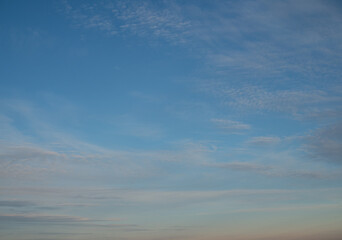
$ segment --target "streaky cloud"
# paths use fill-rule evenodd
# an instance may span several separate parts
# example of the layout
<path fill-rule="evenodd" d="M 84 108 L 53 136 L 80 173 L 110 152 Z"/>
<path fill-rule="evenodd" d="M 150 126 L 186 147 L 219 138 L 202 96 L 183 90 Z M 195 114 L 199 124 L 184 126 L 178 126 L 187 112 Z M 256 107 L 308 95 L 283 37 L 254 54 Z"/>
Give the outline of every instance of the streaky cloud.
<path fill-rule="evenodd" d="M 28 207 L 37 205 L 35 203 L 30 201 L 14 200 L 0 200 L 0 207 Z"/>
<path fill-rule="evenodd" d="M 311 157 L 315 159 L 332 163 L 342 164 L 342 122 L 337 122 L 337 123 L 329 125 L 325 127 L 318 129 L 311 134 L 306 140 L 306 149 Z"/>

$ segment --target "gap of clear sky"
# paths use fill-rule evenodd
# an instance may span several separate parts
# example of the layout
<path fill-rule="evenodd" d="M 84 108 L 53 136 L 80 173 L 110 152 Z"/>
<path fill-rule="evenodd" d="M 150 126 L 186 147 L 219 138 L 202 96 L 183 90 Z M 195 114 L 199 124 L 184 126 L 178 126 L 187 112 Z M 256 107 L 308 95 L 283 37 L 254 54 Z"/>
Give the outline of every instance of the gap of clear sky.
<path fill-rule="evenodd" d="M 5 240 L 258 240 L 342 240 L 342 5 L 340 1 L 291 1 L 85 1 L 18 1 L 0 0 L 0 239 Z"/>

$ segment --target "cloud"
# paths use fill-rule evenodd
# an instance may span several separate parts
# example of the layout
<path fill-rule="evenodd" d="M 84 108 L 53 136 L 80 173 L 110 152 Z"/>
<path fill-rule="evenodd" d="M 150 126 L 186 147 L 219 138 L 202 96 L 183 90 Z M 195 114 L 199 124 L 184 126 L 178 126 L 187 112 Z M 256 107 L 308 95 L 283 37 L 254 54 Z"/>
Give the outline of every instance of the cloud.
<path fill-rule="evenodd" d="M 206 237 L 208 236 L 202 236 L 195 238 L 201 240 L 224 240 L 228 239 L 237 240 L 275 240 L 273 239 L 282 240 L 323 240 L 321 239 L 328 240 L 341 240 L 342 232 L 339 230 L 332 230 L 328 231 L 320 229 L 310 229 L 310 231 L 289 231 L 285 233 L 256 233 L 251 236 L 250 234 L 244 235 L 235 236 L 229 235 L 216 237 L 214 236 Z"/>
<path fill-rule="evenodd" d="M 123 231 L 148 231 L 148 228 L 143 228 L 136 224 L 116 224 L 110 223 L 114 221 L 118 221 L 118 219 L 112 220 L 114 219 L 91 219 L 83 217 L 64 215 L 54 215 L 34 214 L 29 213 L 25 214 L 0 214 L 0 223 L 5 224 L 18 224 L 22 223 L 29 224 L 33 224 L 37 223 L 42 224 L 53 224 L 54 226 L 59 225 L 71 225 L 79 227 L 112 228 L 119 228 Z"/>
<path fill-rule="evenodd" d="M 319 80 L 320 76 L 333 75 L 340 71 L 338 64 L 342 59 L 335 53 L 342 51 L 340 43 L 342 36 L 341 31 L 340 13 L 333 2 L 310 1 L 310 3 L 305 1 L 300 3 L 292 1 L 260 1 L 256 2 L 250 1 L 242 2 L 219 2 L 211 9 L 202 12 L 202 23 L 213 28 L 202 27 L 201 36 L 211 44 L 222 47 L 212 47 L 208 58 L 217 72 L 224 72 L 230 76 L 237 75 L 241 78 L 260 76 L 276 76 L 285 79 L 284 72 L 299 73 L 312 79 Z M 227 42 L 231 43 L 231 48 L 225 46 Z M 331 26 L 329 30 L 325 26 Z M 331 43 L 328 39 L 334 39 Z"/>
<path fill-rule="evenodd" d="M 204 162 L 215 147 L 210 144 L 186 140 L 172 143 L 167 147 L 162 150 L 158 149 L 145 150 L 139 149 L 134 149 L 122 150 L 105 148 L 98 145 L 83 141 L 73 136 L 58 128 L 48 121 L 49 111 L 43 112 L 32 103 L 25 101 L 11 100 L 13 101 L 5 101 L 9 109 L 6 113 L 10 115 L 8 112 L 14 112 L 24 119 L 28 129 L 32 132 L 33 137 L 27 137 L 25 141 L 0 141 L 0 155 L 2 160 L 0 163 L 0 178 L 4 178 L 15 177 L 12 179 L 40 179 L 44 176 L 46 181 L 53 177 L 60 176 L 64 178 L 76 178 L 80 179 L 98 177 L 97 179 L 101 181 L 105 179 L 118 179 L 122 181 L 137 179 L 145 179 L 164 174 L 170 170 L 163 168 L 162 163 L 171 162 L 183 164 Z M 159 137 L 162 131 L 152 126 L 133 121 L 129 121 L 125 118 L 118 118 L 123 121 L 126 128 L 122 132 L 133 134 L 140 137 L 154 138 Z M 17 127 L 11 121 L 7 121 L 6 125 L 21 133 Z"/>
<path fill-rule="evenodd" d="M 270 137 L 262 136 L 260 137 L 254 137 L 247 142 L 248 144 L 258 146 L 267 146 L 276 144 L 280 142 L 282 140 L 278 137 Z"/>
<path fill-rule="evenodd" d="M 90 207 L 99 206 L 95 204 L 83 203 L 62 203 L 60 204 L 56 204 L 56 206 L 61 207 L 73 207 L 71 208 L 80 207 Z"/>
<path fill-rule="evenodd" d="M 39 176 L 43 176 L 49 174 L 65 173 L 65 166 L 62 164 L 68 159 L 67 155 L 46 149 L 42 147 L 38 147 L 32 144 L 26 143 L 21 144 L 23 145 L 13 144 L 8 142 L 2 141 L 0 144 L 0 172 L 1 178 L 6 178 L 15 176 L 17 178 L 27 178 L 25 177 L 39 178 Z"/>
<path fill-rule="evenodd" d="M 209 166 L 221 168 L 226 169 L 228 169 L 240 171 L 249 171 L 262 172 L 272 169 L 272 167 L 268 166 L 251 163 L 245 162 L 229 162 L 227 163 L 218 163 L 206 164 Z"/>
<path fill-rule="evenodd" d="M 284 90 L 268 89 L 263 87 L 250 85 L 246 85 L 238 87 L 235 87 L 223 81 L 209 81 L 202 84 L 203 91 L 212 94 L 220 100 L 225 105 L 233 107 L 237 110 L 259 112 L 257 111 L 288 113 L 292 114 L 295 116 L 304 111 L 309 111 L 310 108 L 324 107 L 329 104 L 331 109 L 331 104 L 336 104 L 342 101 L 341 96 L 332 94 L 327 91 L 319 90 Z"/>
<path fill-rule="evenodd" d="M 215 151 L 215 146 L 189 141 L 182 141 L 174 144 L 169 149 L 161 150 L 135 150 L 135 149 L 123 151 L 103 148 L 80 141 L 63 143 L 67 145 L 67 149 L 74 150 L 69 152 L 64 149 L 54 151 L 42 146 L 36 146 L 29 143 L 22 145 L 16 145 L 6 142 L 0 143 L 0 156 L 2 161 L 0 163 L 0 178 L 9 178 L 33 180 L 45 178 L 45 182 L 60 175 L 66 178 L 72 178 L 85 179 L 97 176 L 99 180 L 116 178 L 124 181 L 136 179 L 146 179 L 158 176 L 162 173 L 166 174 L 168 169 L 163 168 L 162 164 L 172 163 L 183 165 L 191 164 L 196 165 L 205 162 L 209 158 L 209 154 Z M 47 139 L 46 142 L 51 141 L 51 139 Z M 50 148 L 55 147 L 50 144 Z M 86 150 L 83 146 L 88 147 Z"/>
<path fill-rule="evenodd" d="M 234 210 L 233 212 L 243 213 L 256 212 L 266 212 L 285 211 L 293 211 L 312 210 L 320 210 L 326 208 L 330 208 L 334 209 L 338 208 L 342 208 L 342 205 L 338 204 L 318 204 L 310 205 L 312 204 L 308 204 L 304 205 L 298 205 L 292 206 L 276 207 L 258 208 L 248 209 L 244 209 Z"/>
<path fill-rule="evenodd" d="M 33 196 L 38 195 L 44 198 L 49 198 L 54 199 L 59 197 L 63 197 L 63 199 L 78 199 L 100 201 L 110 200 L 114 203 L 126 203 L 157 204 L 183 203 L 195 201 L 205 201 L 232 196 L 264 195 L 281 194 L 292 193 L 292 190 L 269 189 L 255 190 L 244 189 L 230 190 L 211 190 L 195 191 L 191 190 L 187 191 L 175 191 L 153 190 L 134 190 L 124 189 L 102 188 L 85 188 L 81 189 L 69 188 L 0 188 L 0 192 L 4 194 L 15 194 L 19 196 Z"/>
<path fill-rule="evenodd" d="M 206 65 L 210 65 L 212 70 L 220 75 L 236 76 L 240 78 L 253 78 L 263 76 L 275 76 L 298 84 L 283 73 L 298 73 L 305 77 L 319 81 L 320 77 L 333 76 L 341 72 L 339 65 L 341 61 L 340 53 L 342 49 L 340 43 L 342 39 L 342 25 L 339 19 L 341 15 L 335 3 L 331 2 L 314 1 L 297 3 L 299 2 L 289 1 L 255 1 L 232 1 L 226 2 L 216 1 L 212 2 L 206 7 L 195 2 L 164 1 L 157 4 L 153 1 L 123 1 L 76 4 L 71 1 L 64 1 L 63 12 L 75 27 L 87 29 L 95 29 L 111 35 L 130 35 L 143 37 L 150 40 L 156 39 L 178 44 L 182 43 L 197 49 L 202 58 L 207 60 Z"/>
<path fill-rule="evenodd" d="M 222 162 L 220 163 L 210 163 L 202 164 L 205 166 L 223 169 L 234 171 L 246 172 L 250 172 L 270 177 L 276 177 L 280 178 L 281 177 L 291 178 L 316 179 L 328 179 L 337 177 L 341 172 L 333 172 L 306 170 L 299 170 L 287 168 L 278 167 L 270 165 L 259 164 L 248 162 Z"/>
<path fill-rule="evenodd" d="M 339 175 L 341 174 L 339 173 L 334 172 L 332 173 L 323 172 L 307 171 L 293 170 L 291 171 L 286 171 L 282 173 L 278 173 L 279 176 L 297 177 L 301 178 L 316 179 L 327 179 L 334 178 Z"/>
<path fill-rule="evenodd" d="M 211 123 L 212 121 L 217 127 L 222 129 L 224 130 L 231 131 L 248 130 L 252 127 L 248 124 L 246 124 L 241 122 L 224 119 L 211 119 Z"/>
<path fill-rule="evenodd" d="M 264 207 L 248 208 L 234 209 L 236 210 L 227 211 L 216 213 L 202 213 L 198 215 L 225 215 L 233 213 L 243 213 L 264 212 L 271 212 L 292 211 L 304 211 L 308 210 L 309 211 L 313 210 L 332 209 L 341 209 L 342 205 L 340 204 L 293 204 L 289 205 L 282 205 L 275 207 Z"/>
<path fill-rule="evenodd" d="M 210 8 L 204 10 L 197 6 L 198 16 L 201 16 L 202 29 L 198 34 L 200 39 L 207 42 L 205 46 L 208 71 L 212 73 L 210 79 L 202 81 L 202 90 L 210 93 L 219 99 L 219 103 L 242 112 L 285 113 L 297 117 L 303 118 L 303 115 L 310 115 L 315 111 L 331 113 L 340 106 L 342 101 L 340 92 L 336 90 L 342 86 L 338 76 L 341 76 L 342 31 L 341 16 L 336 3 L 317 1 L 308 2 L 304 1 L 300 3 L 292 1 L 260 1 L 256 2 L 250 1 L 234 2 L 218 2 L 212 4 Z"/>
<path fill-rule="evenodd" d="M 125 206 L 137 205 L 141 206 L 145 205 L 158 206 L 173 206 L 173 204 L 191 204 L 195 202 L 208 202 L 220 200 L 227 201 L 239 199 L 261 199 L 268 200 L 276 198 L 305 199 L 310 199 L 312 198 L 333 201 L 339 200 L 342 192 L 340 188 L 314 189 L 300 189 L 296 190 L 290 189 L 245 189 L 223 190 L 185 190 L 181 191 L 163 190 L 158 189 L 152 190 L 126 189 L 100 188 L 51 188 L 0 188 L 1 194 L 14 194 L 18 196 L 35 196 L 39 195 L 41 198 L 54 200 L 59 199 L 70 200 L 81 199 L 86 202 L 92 204 L 92 203 L 103 204 L 109 201 L 112 205 Z"/>
<path fill-rule="evenodd" d="M 269 165 L 261 165 L 250 162 L 217 163 L 213 161 L 217 155 L 216 147 L 205 142 L 181 141 L 163 150 L 116 150 L 108 149 L 76 139 L 62 131 L 54 129 L 47 123 L 43 122 L 44 127 L 42 137 L 39 129 L 32 128 L 36 135 L 40 136 L 44 139 L 44 143 L 38 144 L 29 143 L 15 144 L 4 141 L 0 143 L 0 155 L 2 160 L 0 164 L 0 175 L 2 179 L 19 179 L 34 180 L 44 178 L 46 182 L 62 176 L 67 179 L 106 181 L 116 179 L 122 183 L 141 180 L 162 179 L 172 176 L 185 177 L 184 172 L 175 172 L 173 168 L 165 167 L 171 164 L 175 166 L 180 166 L 184 169 L 202 166 L 206 164 L 212 167 L 229 169 L 235 171 L 247 171 L 271 177 L 291 177 L 311 179 L 321 179 L 334 178 L 339 174 L 332 171 L 329 178 L 329 171 L 317 171 L 306 169 L 299 169 L 294 165 L 293 169 L 277 167 Z M 231 120 L 214 118 L 210 121 L 221 129 L 234 133 L 238 133 L 249 130 L 251 126 L 245 123 Z M 278 143 L 282 139 L 275 137 L 262 136 L 253 138 L 247 143 L 253 146 L 266 146 Z M 36 109 L 30 106 L 28 120 L 35 126 L 43 120 L 36 121 L 32 116 Z M 46 129 L 50 131 L 49 136 L 45 136 Z M 25 107 L 22 114 L 28 111 Z M 21 107 L 21 103 L 16 109 Z"/>
<path fill-rule="evenodd" d="M 85 218 L 72 216 L 56 215 L 50 215 L 30 214 L 0 214 L 0 222 L 4 223 L 13 222 L 25 222 L 34 223 L 32 222 L 44 223 L 48 222 L 49 223 L 73 223 L 86 222 L 91 220 L 87 218 Z"/>
<path fill-rule="evenodd" d="M 35 203 L 28 201 L 12 200 L 0 200 L 0 207 L 26 207 L 35 206 Z"/>
<path fill-rule="evenodd" d="M 306 139 L 307 143 L 306 142 L 305 148 L 308 152 L 310 156 L 316 159 L 333 163 L 342 163 L 342 122 L 338 122 L 322 128 L 317 130 L 310 136 Z"/>
<path fill-rule="evenodd" d="M 18 162 L 21 161 L 23 162 L 28 161 L 32 161 L 39 160 L 37 161 L 51 160 L 61 158 L 65 158 L 65 154 L 60 154 L 56 152 L 32 146 L 23 146 L 13 145 L 7 146 L 9 145 L 3 142 L 2 141 L 2 145 L 0 142 L 0 150 L 1 148 L 0 158 L 4 161 Z"/>
<path fill-rule="evenodd" d="M 114 12 L 119 19 L 124 21 L 124 25 L 121 25 L 120 28 L 125 29 L 129 29 L 130 31 L 139 35 L 145 35 L 150 33 L 157 37 L 161 37 L 167 40 L 176 41 L 184 41 L 184 35 L 186 34 L 186 30 L 190 27 L 190 22 L 185 20 L 179 12 L 180 8 L 175 5 L 171 4 L 167 4 L 164 8 L 157 8 L 151 4 L 151 2 L 135 2 L 131 4 L 124 3 L 119 11 L 115 10 Z"/>
<path fill-rule="evenodd" d="M 23 135 L 20 131 L 13 126 L 13 120 L 7 116 L 1 113 L 0 116 L 0 130 L 2 134 L 1 133 L 0 140 L 0 145 L 2 140 L 3 142 L 4 140 L 13 142 L 20 143 L 27 141 L 28 141 L 29 138 L 28 137 Z"/>
<path fill-rule="evenodd" d="M 180 12 L 181 8 L 175 4 L 165 2 L 158 6 L 154 2 L 150 1 L 140 2 L 142 1 L 134 1 L 100 2 L 83 4 L 76 6 L 71 2 L 65 1 L 64 6 L 64 12 L 74 25 L 82 28 L 99 30 L 111 35 L 124 34 L 130 34 L 145 37 L 162 39 L 172 43 L 181 43 L 185 41 L 188 30 L 190 26 L 190 22 L 184 19 L 183 15 Z"/>

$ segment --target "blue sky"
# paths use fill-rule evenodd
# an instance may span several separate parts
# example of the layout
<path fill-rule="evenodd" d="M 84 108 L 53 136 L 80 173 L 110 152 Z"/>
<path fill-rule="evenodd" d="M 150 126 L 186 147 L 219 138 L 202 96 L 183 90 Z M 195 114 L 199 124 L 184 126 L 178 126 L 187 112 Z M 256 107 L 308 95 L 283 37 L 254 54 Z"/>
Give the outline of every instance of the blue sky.
<path fill-rule="evenodd" d="M 119 240 L 270 240 L 337 240 L 341 238 L 342 211 L 342 5 L 337 1 L 313 1 L 0 1 L 0 238 L 6 240 L 114 239 Z"/>

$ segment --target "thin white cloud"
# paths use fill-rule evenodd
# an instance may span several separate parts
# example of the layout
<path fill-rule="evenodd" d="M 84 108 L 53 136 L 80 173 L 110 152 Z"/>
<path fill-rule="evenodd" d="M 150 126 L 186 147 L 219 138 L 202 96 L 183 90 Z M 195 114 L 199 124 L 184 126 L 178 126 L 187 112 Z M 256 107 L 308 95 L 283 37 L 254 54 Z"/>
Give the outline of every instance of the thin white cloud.
<path fill-rule="evenodd" d="M 304 204 L 300 205 L 289 205 L 273 207 L 253 208 L 248 208 L 238 209 L 226 212 L 222 212 L 216 213 L 217 212 L 207 213 L 202 213 L 198 215 L 224 215 L 234 213 L 243 213 L 264 212 L 271 212 L 292 211 L 302 211 L 313 210 L 332 209 L 338 209 L 342 208 L 342 204 Z"/>
<path fill-rule="evenodd" d="M 211 119 L 212 124 L 213 123 L 219 128 L 228 132 L 235 133 L 233 132 L 237 133 L 251 129 L 251 126 L 248 124 L 236 121 L 225 119 L 219 119 L 213 118 L 215 119 Z"/>
<path fill-rule="evenodd" d="M 35 203 L 30 201 L 14 200 L 0 200 L 0 207 L 20 207 L 18 208 L 25 207 L 33 206 L 37 205 Z"/>
<path fill-rule="evenodd" d="M 245 172 L 249 172 L 262 175 L 269 177 L 284 178 L 292 178 L 313 179 L 317 180 L 322 179 L 332 179 L 337 177 L 342 173 L 339 171 L 332 172 L 330 171 L 326 171 L 320 170 L 322 171 L 306 170 L 299 170 L 277 166 L 261 164 L 249 162 L 240 162 L 237 161 L 233 162 L 225 162 L 207 163 L 203 164 L 204 166 L 222 169 L 233 171 Z"/>
<path fill-rule="evenodd" d="M 66 215 L 54 215 L 26 213 L 22 214 L 9 214 L 3 213 L 5 214 L 0 214 L 0 221 L 3 225 L 8 224 L 34 224 L 38 223 L 43 224 L 50 224 L 55 226 L 58 225 L 73 225 L 79 227 L 88 227 L 119 228 L 125 231 L 143 231 L 147 229 L 140 226 L 136 224 L 125 224 L 119 223 L 115 224 L 111 223 L 120 220 L 118 219 L 93 219 L 85 217 L 74 216 Z"/>
<path fill-rule="evenodd" d="M 216 167 L 220 168 L 227 169 L 242 171 L 247 171 L 262 172 L 273 169 L 272 167 L 258 164 L 246 162 L 229 162 L 225 163 L 216 163 L 206 164 L 209 166 Z"/>
<path fill-rule="evenodd" d="M 0 214 L 0 222 L 4 223 L 17 222 L 26 222 L 31 223 L 36 222 L 47 223 L 45 222 L 52 223 L 58 223 L 87 222 L 91 220 L 88 218 L 72 216 L 60 215 L 52 215 L 32 214 Z"/>
<path fill-rule="evenodd" d="M 339 19 L 341 15 L 333 3 L 315 0 L 309 2 L 305 1 L 300 3 L 291 1 L 261 1 L 214 2 L 210 4 L 211 8 L 202 8 L 192 2 L 188 2 L 180 4 L 174 1 L 162 2 L 158 4 L 152 1 L 128 1 L 87 3 L 76 6 L 72 1 L 65 1 L 64 12 L 75 26 L 88 29 L 96 29 L 112 35 L 120 35 L 131 34 L 150 39 L 162 39 L 172 43 L 190 43 L 192 47 L 196 46 L 201 57 L 207 60 L 214 72 L 230 76 L 234 76 L 253 78 L 257 76 L 271 76 L 289 80 L 283 73 L 298 73 L 313 80 L 318 80 L 326 76 L 333 76 L 340 72 L 339 64 L 341 59 L 339 54 L 342 50 L 340 43 L 342 39 L 342 25 Z"/>
<path fill-rule="evenodd" d="M 262 136 L 258 137 L 254 137 L 248 141 L 247 142 L 248 144 L 258 146 L 268 146 L 277 144 L 282 140 L 278 137 L 271 137 L 265 136 Z"/>
<path fill-rule="evenodd" d="M 341 15 L 333 3 L 317 1 L 304 2 L 282 1 L 260 1 L 256 2 L 250 1 L 242 2 L 230 2 L 218 3 L 212 11 L 202 11 L 202 24 L 215 27 L 210 28 L 202 27 L 200 36 L 215 47 L 210 48 L 212 53 L 208 55 L 209 62 L 211 62 L 216 72 L 224 72 L 229 76 L 236 75 L 240 78 L 262 76 L 275 76 L 285 79 L 284 72 L 295 72 L 318 81 L 321 75 L 333 75 L 340 71 L 337 63 L 341 60 L 336 53 L 342 50 L 340 45 L 342 24 L 339 20 Z M 231 43 L 233 48 L 225 47 L 227 42 Z M 330 29 L 321 26 L 330 26 Z"/>
<path fill-rule="evenodd" d="M 52 177 L 62 176 L 65 178 L 72 178 L 76 176 L 81 179 L 91 176 L 97 176 L 101 178 L 116 178 L 122 181 L 132 179 L 142 179 L 155 177 L 161 173 L 167 174 L 168 170 L 162 168 L 161 163 L 172 163 L 182 165 L 197 165 L 207 161 L 211 152 L 215 151 L 213 146 L 208 146 L 204 144 L 191 142 L 188 141 L 176 144 L 173 149 L 165 150 L 138 150 L 134 149 L 124 151 L 107 149 L 79 141 L 69 141 L 64 143 L 62 149 L 50 150 L 54 145 L 47 144 L 51 147 L 39 146 L 28 143 L 24 145 L 16 145 L 6 142 L 0 143 L 0 156 L 2 160 L 0 163 L 0 178 L 8 178 L 25 179 L 29 180 L 45 178 L 46 181 Z"/>
<path fill-rule="evenodd" d="M 64 12 L 72 22 L 74 26 L 90 29 L 99 30 L 111 35 L 122 34 L 130 34 L 137 35 L 141 37 L 152 37 L 165 40 L 172 43 L 181 43 L 186 41 L 186 37 L 190 24 L 180 13 L 180 7 L 174 4 L 165 2 L 164 8 L 158 7 L 152 2 L 147 1 L 143 2 L 139 1 L 133 1 L 129 2 L 125 1 L 121 1 L 108 3 L 104 2 L 90 3 L 74 6 L 72 2 L 65 1 L 64 6 Z"/>
<path fill-rule="evenodd" d="M 303 111 L 307 111 L 311 108 L 324 107 L 330 104 L 337 104 L 342 101 L 341 97 L 337 95 L 331 95 L 328 91 L 318 90 L 277 90 L 267 89 L 262 87 L 250 85 L 235 87 L 223 81 L 215 81 L 211 80 L 202 84 L 202 90 L 215 96 L 222 104 L 233 107 L 237 110 L 243 111 L 266 112 L 280 112 L 293 114 L 295 116 Z"/>
<path fill-rule="evenodd" d="M 311 136 L 307 137 L 306 142 L 305 148 L 308 152 L 310 156 L 316 159 L 333 163 L 342 163 L 342 122 L 337 122 L 337 123 L 318 129 L 314 132 Z"/>
<path fill-rule="evenodd" d="M 90 203 L 98 202 L 106 202 L 110 200 L 112 204 L 125 204 L 129 206 L 132 204 L 160 204 L 162 205 L 169 204 L 201 202 L 207 202 L 219 200 L 250 199 L 258 199 L 271 200 L 275 197 L 282 199 L 309 199 L 314 196 L 316 196 L 318 200 L 338 201 L 340 199 L 342 192 L 340 188 L 305 189 L 294 190 L 286 189 L 246 189 L 224 190 L 207 190 L 197 191 L 191 190 L 185 191 L 147 190 L 114 189 L 112 188 L 51 188 L 7 188 L 1 187 L 0 190 L 3 194 L 14 194 L 18 196 L 33 196 L 37 194 L 45 198 L 56 199 L 81 199 L 86 200 Z"/>

